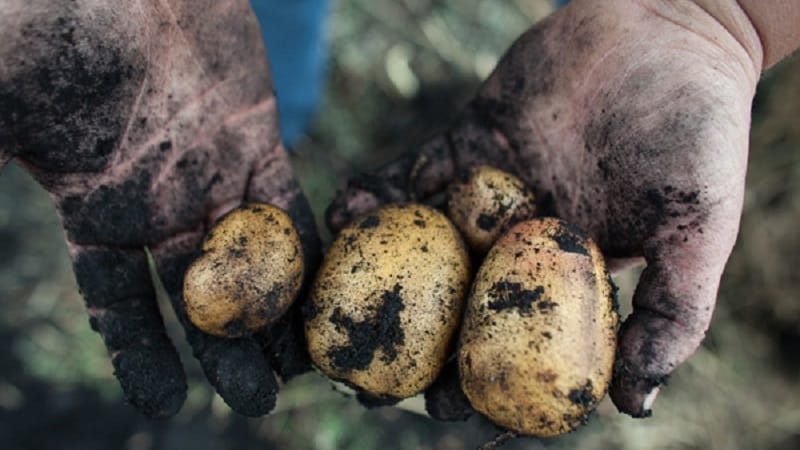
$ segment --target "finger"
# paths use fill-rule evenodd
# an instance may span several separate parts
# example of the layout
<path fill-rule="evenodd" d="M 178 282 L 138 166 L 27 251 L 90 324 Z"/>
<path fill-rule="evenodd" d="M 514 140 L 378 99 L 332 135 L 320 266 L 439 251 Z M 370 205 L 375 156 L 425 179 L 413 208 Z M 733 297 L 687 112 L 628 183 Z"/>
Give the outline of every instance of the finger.
<path fill-rule="evenodd" d="M 11 155 L 1 150 L 0 151 L 0 169 L 2 169 L 7 163 L 11 159 Z"/>
<path fill-rule="evenodd" d="M 263 354 L 261 347 L 253 338 L 225 339 L 207 335 L 195 327 L 188 318 L 182 296 L 183 277 L 189 265 L 196 257 L 203 235 L 202 230 L 178 235 L 151 249 L 165 289 L 171 300 L 177 316 L 185 329 L 187 339 L 207 378 L 227 404 L 235 411 L 245 416 L 256 417 L 266 414 L 274 408 L 278 387 L 272 369 Z"/>
<path fill-rule="evenodd" d="M 166 333 L 157 305 L 145 254 L 142 250 L 119 249 L 101 246 L 92 247 L 68 243 L 77 282 L 89 311 L 91 327 L 101 335 L 111 356 L 113 366 L 127 402 L 149 417 L 166 417 L 175 414 L 184 402 L 187 389 L 184 372 L 177 353 Z"/>
<path fill-rule="evenodd" d="M 641 276 L 634 295 L 633 312 L 624 323 L 619 333 L 618 352 L 610 394 L 618 409 L 635 417 L 648 417 L 660 387 L 677 367 L 693 354 L 704 338 L 710 322 L 722 273 L 735 239 L 737 220 L 726 229 L 714 228 L 710 224 L 682 226 L 683 231 L 663 234 L 645 245 L 644 254 L 648 264 Z"/>
<path fill-rule="evenodd" d="M 453 127 L 445 134 L 435 137 L 419 148 L 384 166 L 373 172 L 358 175 L 350 179 L 346 188 L 326 210 L 326 221 L 332 230 L 337 231 L 356 216 L 387 203 L 421 200 L 441 191 L 462 171 L 479 164 L 490 164 L 501 169 L 513 172 L 516 156 L 509 143 L 495 126 L 491 108 L 487 108 L 486 101 L 479 98 L 475 100 L 462 111 Z"/>
<path fill-rule="evenodd" d="M 426 410 L 432 418 L 442 421 L 465 421 L 475 412 L 468 399 L 461 389 L 457 365 L 455 360 L 449 362 L 438 376 L 436 380 L 425 392 L 425 400 Z"/>
<path fill-rule="evenodd" d="M 300 236 L 305 266 L 304 286 L 299 295 L 300 299 L 305 298 L 305 292 L 320 260 L 321 246 L 310 205 L 293 176 L 289 159 L 282 146 L 278 142 L 264 158 L 257 162 L 250 179 L 246 199 L 252 201 L 270 203 L 284 210 L 291 218 Z M 302 302 L 296 299 L 290 310 L 260 338 L 267 343 L 266 354 L 275 370 L 284 382 L 311 369 L 311 364 L 307 349 L 300 310 Z"/>

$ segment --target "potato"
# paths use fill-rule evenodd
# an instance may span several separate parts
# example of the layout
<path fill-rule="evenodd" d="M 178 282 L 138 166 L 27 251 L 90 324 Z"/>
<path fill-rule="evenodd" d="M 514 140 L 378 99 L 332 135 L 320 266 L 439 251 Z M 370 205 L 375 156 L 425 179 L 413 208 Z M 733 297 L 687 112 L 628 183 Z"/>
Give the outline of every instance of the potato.
<path fill-rule="evenodd" d="M 516 222 L 532 217 L 535 212 L 534 196 L 521 180 L 513 175 L 487 165 L 474 166 L 462 177 L 461 181 L 451 184 L 448 189 L 448 201 L 447 214 L 462 234 L 472 250 L 482 255 L 486 253 L 501 234 Z"/>
<path fill-rule="evenodd" d="M 469 297 L 459 343 L 458 360 L 462 388 L 475 409 L 497 424 L 518 433 L 543 437 L 564 434 L 582 424 L 606 392 L 614 363 L 618 317 L 616 310 L 615 291 L 599 249 L 583 232 L 557 219 L 547 218 L 522 222 L 511 228 L 491 249 L 478 272 Z"/>
<path fill-rule="evenodd" d="M 277 207 L 265 204 L 251 203 L 231 211 L 216 223 L 206 237 L 202 247 L 202 253 L 189 267 L 184 278 L 183 295 L 187 314 L 191 322 L 204 332 L 221 337 L 239 337 L 260 329 L 275 321 L 285 313 L 295 299 L 302 284 L 304 267 L 302 248 L 299 235 L 288 215 Z"/>
<path fill-rule="evenodd" d="M 469 283 L 470 273 L 468 254 L 457 231 L 444 215 L 426 206 L 410 204 L 403 206 L 387 206 L 357 218 L 338 235 L 325 257 L 308 299 L 305 330 L 311 358 L 317 368 L 332 379 L 344 382 L 359 391 L 360 397 L 374 404 L 387 404 L 417 394 L 431 384 L 443 367 L 459 324 Z"/>

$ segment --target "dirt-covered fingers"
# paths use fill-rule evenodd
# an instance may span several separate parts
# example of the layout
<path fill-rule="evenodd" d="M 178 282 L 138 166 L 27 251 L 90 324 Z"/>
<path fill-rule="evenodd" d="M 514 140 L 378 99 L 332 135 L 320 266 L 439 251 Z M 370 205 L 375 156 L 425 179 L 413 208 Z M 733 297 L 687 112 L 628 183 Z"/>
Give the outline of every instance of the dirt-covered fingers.
<path fill-rule="evenodd" d="M 274 408 L 278 387 L 270 364 L 265 358 L 260 344 L 252 338 L 228 339 L 215 337 L 202 332 L 189 321 L 182 296 L 183 277 L 187 269 L 198 253 L 203 234 L 200 230 L 176 236 L 152 248 L 153 255 L 164 287 L 172 302 L 177 315 L 185 330 L 187 339 L 207 378 L 228 405 L 235 411 L 246 416 L 255 417 L 266 414 Z"/>
<path fill-rule="evenodd" d="M 350 179 L 344 192 L 340 193 L 326 211 L 326 220 L 331 229 L 338 230 L 356 216 L 385 204 L 415 200 L 422 200 L 444 189 L 460 172 L 478 164 L 491 164 L 510 171 L 515 161 L 504 138 L 486 122 L 487 118 L 477 111 L 474 102 L 461 113 L 449 131 L 430 140 L 419 148 L 410 152 L 374 171 L 356 175 Z"/>
<path fill-rule="evenodd" d="M 624 323 L 619 334 L 618 354 L 610 395 L 618 409 L 635 417 L 649 416 L 660 387 L 674 370 L 694 353 L 704 338 L 711 320 L 721 276 L 735 239 L 737 220 L 722 229 L 709 224 L 684 228 L 680 232 L 649 241 L 645 246 L 645 255 L 648 265 L 642 274 L 634 295 L 633 312 Z"/>
<path fill-rule="evenodd" d="M 358 174 L 350 178 L 344 191 L 340 193 L 326 211 L 326 221 L 331 230 L 339 230 L 356 216 L 388 203 L 402 202 L 417 197 L 424 197 L 439 189 L 444 182 L 453 177 L 455 169 L 452 154 L 452 149 L 446 136 L 437 136 L 416 150 L 408 152 L 397 159 L 388 163 L 374 171 Z"/>
<path fill-rule="evenodd" d="M 126 401 L 144 414 L 151 417 L 167 417 L 177 412 L 185 400 L 187 387 L 183 370 L 177 353 L 166 333 L 158 308 L 145 254 L 143 249 L 124 249 L 105 246 L 89 246 L 69 244 L 75 275 L 88 309 L 92 328 L 101 334 L 111 356 L 116 376 L 122 388 Z"/>

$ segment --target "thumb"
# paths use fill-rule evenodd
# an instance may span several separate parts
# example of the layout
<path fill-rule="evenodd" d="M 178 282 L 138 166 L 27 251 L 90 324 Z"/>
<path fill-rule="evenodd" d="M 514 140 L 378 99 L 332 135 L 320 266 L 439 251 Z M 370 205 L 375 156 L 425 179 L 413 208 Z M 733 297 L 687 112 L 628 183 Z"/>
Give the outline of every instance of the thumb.
<path fill-rule="evenodd" d="M 693 354 L 701 343 L 709 326 L 722 273 L 736 236 L 739 215 L 734 213 L 718 220 L 716 228 L 712 222 L 700 223 L 696 220 L 687 225 L 677 224 L 662 229 L 658 236 L 645 243 L 644 254 L 647 264 L 638 283 L 633 300 L 633 313 L 626 319 L 619 332 L 618 352 L 610 394 L 613 401 L 620 411 L 636 417 L 648 417 L 660 388 L 675 369 Z"/>

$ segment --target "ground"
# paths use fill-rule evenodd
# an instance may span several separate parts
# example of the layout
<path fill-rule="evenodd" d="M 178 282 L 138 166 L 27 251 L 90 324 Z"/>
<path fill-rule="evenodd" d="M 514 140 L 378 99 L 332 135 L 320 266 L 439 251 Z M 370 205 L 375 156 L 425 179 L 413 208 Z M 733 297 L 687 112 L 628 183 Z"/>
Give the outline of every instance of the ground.
<path fill-rule="evenodd" d="M 309 373 L 284 386 L 276 412 L 262 419 L 246 419 L 231 413 L 219 398 L 211 394 L 183 344 L 184 361 L 191 378 L 188 402 L 175 419 L 149 422 L 123 403 L 99 336 L 91 331 L 76 288 L 55 213 L 45 193 L 13 164 L 0 171 L 0 444 L 7 449 L 90 449 L 123 448 L 133 450 L 188 448 L 203 450 L 234 448 L 361 449 L 471 449 L 498 433 L 491 425 L 475 417 L 465 423 L 438 423 L 422 415 L 422 399 L 404 402 L 400 407 L 367 410 L 335 390 L 321 376 Z M 800 284 L 800 145 L 800 58 L 794 57 L 765 75 L 755 102 L 747 196 L 739 239 L 725 274 L 712 327 L 701 349 L 675 374 L 661 394 L 652 418 L 640 421 L 619 414 L 606 398 L 585 428 L 558 439 L 513 441 L 506 448 L 529 449 L 673 448 L 680 449 L 791 449 L 800 448 L 800 307 L 797 297 Z M 319 218 L 349 170 L 371 167 L 412 146 L 448 122 L 517 34 L 548 11 L 547 3 L 534 0 L 495 2 L 483 0 L 342 0 L 337 3 L 329 29 L 332 53 L 327 95 L 312 134 L 297 145 L 292 160 Z M 632 271 L 618 277 L 625 307 L 638 272 Z M 172 320 L 173 335 L 181 336 Z"/>

